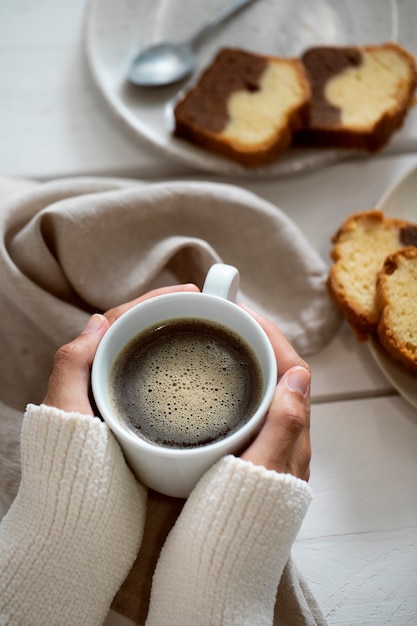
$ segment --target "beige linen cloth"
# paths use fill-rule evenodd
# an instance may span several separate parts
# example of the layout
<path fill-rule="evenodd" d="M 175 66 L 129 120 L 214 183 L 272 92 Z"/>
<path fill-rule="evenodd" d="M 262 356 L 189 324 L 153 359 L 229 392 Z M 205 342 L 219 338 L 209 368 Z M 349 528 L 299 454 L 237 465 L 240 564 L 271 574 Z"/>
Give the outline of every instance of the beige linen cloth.
<path fill-rule="evenodd" d="M 327 266 L 292 221 L 275 206 L 238 187 L 204 182 L 175 182 L 143 183 L 139 181 L 103 178 L 73 178 L 41 183 L 26 180 L 0 179 L 0 316 L 0 513 L 5 513 L 17 490 L 19 481 L 19 436 L 23 410 L 28 402 L 40 403 L 44 395 L 54 354 L 58 347 L 76 336 L 94 311 L 102 311 L 138 296 L 152 287 L 194 281 L 200 288 L 212 262 L 222 261 L 237 266 L 241 275 L 240 300 L 274 320 L 303 357 L 320 350 L 334 335 L 341 320 L 329 301 L 325 286 Z M 145 536 L 136 564 L 114 601 L 113 608 L 140 624 L 149 594 L 152 572 L 161 546 L 183 503 L 151 492 Z M 290 561 L 280 583 L 276 623 L 292 626 L 324 624 L 324 620 L 310 592 Z"/>

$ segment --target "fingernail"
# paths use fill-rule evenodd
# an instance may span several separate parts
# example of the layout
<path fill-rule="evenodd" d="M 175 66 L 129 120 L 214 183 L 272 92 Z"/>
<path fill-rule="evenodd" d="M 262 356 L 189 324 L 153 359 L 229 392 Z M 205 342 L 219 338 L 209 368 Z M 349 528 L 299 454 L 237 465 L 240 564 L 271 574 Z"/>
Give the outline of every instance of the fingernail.
<path fill-rule="evenodd" d="M 304 397 L 306 396 L 309 390 L 310 384 L 310 373 L 304 367 L 299 367 L 289 371 L 287 374 L 286 380 L 288 388 L 292 391 L 300 394 Z"/>
<path fill-rule="evenodd" d="M 101 328 L 103 324 L 103 316 L 100 314 L 96 313 L 91 316 L 84 329 L 81 334 L 93 334 L 99 331 Z"/>

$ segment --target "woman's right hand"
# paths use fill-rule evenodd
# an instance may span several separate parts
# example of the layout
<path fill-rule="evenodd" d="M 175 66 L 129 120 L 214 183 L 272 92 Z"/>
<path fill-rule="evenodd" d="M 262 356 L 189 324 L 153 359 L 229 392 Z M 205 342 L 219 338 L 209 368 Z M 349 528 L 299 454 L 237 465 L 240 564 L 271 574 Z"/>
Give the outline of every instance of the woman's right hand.
<path fill-rule="evenodd" d="M 277 327 L 268 319 L 246 307 L 243 307 L 261 324 L 272 344 L 278 365 L 279 377 L 274 397 L 262 428 L 258 435 L 241 456 L 241 458 L 281 473 L 289 473 L 308 482 L 310 472 L 311 447 L 310 438 L 310 383 L 311 377 L 309 367 L 295 351 Z"/>

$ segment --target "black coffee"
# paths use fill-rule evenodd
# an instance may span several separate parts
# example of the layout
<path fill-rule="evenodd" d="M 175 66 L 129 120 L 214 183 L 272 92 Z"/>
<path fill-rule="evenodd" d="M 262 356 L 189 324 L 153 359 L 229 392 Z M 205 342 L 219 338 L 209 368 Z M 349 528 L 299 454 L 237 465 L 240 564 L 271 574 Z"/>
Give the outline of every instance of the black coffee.
<path fill-rule="evenodd" d="M 117 359 L 112 370 L 110 388 L 110 398 L 114 412 L 127 427 L 147 440 L 159 445 L 184 448 L 200 446 L 221 439 L 235 431 L 251 417 L 261 401 L 264 386 L 261 368 L 257 358 L 250 347 L 236 334 L 220 325 L 200 320 L 178 320 L 159 324 L 139 334 L 126 346 Z"/>

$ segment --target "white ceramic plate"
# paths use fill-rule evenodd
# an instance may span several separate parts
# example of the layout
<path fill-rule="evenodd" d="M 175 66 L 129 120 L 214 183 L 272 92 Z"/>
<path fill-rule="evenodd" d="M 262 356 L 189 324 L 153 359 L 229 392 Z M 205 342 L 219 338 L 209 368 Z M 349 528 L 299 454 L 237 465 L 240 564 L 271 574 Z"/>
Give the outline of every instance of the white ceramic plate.
<path fill-rule="evenodd" d="M 417 167 L 414 168 L 393 185 L 388 190 L 382 197 L 377 204 L 377 208 L 381 209 L 385 215 L 392 217 L 397 217 L 417 223 Z M 401 395 L 411 404 L 417 408 L 417 377 L 410 373 L 388 355 L 380 345 L 378 341 L 371 338 L 368 342 L 371 352 L 377 364 L 388 379 Z"/>
<path fill-rule="evenodd" d="M 241 47 L 262 53 L 286 56 L 298 56 L 308 47 L 323 44 L 371 44 L 391 40 L 406 44 L 403 39 L 414 35 L 409 23 L 417 23 L 417 3 L 413 0 L 258 0 L 221 27 L 199 50 L 197 71 L 189 82 L 181 85 L 149 89 L 132 86 L 126 80 L 127 69 L 134 55 L 142 48 L 165 39 L 184 40 L 230 0 L 90 0 L 87 8 L 85 28 L 85 41 L 88 62 L 95 82 L 114 114 L 122 120 L 138 138 L 158 149 L 166 156 L 193 167 L 222 174 L 248 175 L 248 170 L 228 160 L 218 157 L 173 136 L 173 105 L 179 94 L 179 89 L 185 90 L 209 63 L 219 48 L 225 46 Z M 276 163 L 249 173 L 262 176 L 276 176 L 324 166 L 347 155 L 338 150 L 289 149 Z M 404 4 L 416 17 L 403 20 Z"/>

